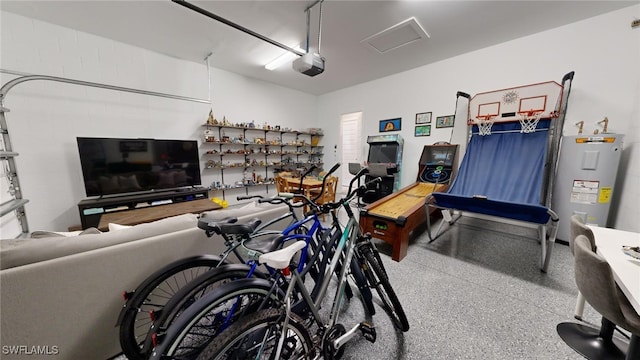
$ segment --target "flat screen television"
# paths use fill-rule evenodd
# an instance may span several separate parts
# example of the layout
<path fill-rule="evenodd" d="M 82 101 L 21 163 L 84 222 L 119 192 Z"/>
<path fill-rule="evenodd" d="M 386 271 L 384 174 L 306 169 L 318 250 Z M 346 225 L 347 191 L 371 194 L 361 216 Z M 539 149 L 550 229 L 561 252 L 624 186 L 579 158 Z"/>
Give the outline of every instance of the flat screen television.
<path fill-rule="evenodd" d="M 87 196 L 98 196 L 162 190 L 201 185 L 201 181 L 197 140 L 170 140 L 78 137 L 77 141 L 85 189 Z"/>

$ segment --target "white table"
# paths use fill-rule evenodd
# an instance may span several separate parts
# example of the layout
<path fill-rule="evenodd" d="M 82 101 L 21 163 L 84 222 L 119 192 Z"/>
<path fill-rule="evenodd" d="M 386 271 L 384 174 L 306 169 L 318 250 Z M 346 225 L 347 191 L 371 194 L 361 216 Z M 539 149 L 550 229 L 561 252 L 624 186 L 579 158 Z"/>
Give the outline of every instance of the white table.
<path fill-rule="evenodd" d="M 634 246 L 640 246 L 640 233 L 629 232 L 615 229 L 605 228 L 590 225 L 589 228 L 593 231 L 597 248 L 597 253 L 607 260 L 612 269 L 613 275 L 617 284 L 626 296 L 638 314 L 640 314 L 640 260 L 637 260 L 623 253 L 622 248 L 623 245 Z"/>

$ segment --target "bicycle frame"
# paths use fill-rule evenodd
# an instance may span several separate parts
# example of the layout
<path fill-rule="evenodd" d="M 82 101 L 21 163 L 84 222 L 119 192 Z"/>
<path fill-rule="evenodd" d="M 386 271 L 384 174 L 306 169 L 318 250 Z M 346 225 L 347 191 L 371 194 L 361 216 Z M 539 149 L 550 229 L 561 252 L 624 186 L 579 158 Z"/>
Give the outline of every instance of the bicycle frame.
<path fill-rule="evenodd" d="M 253 233 L 249 235 L 250 239 L 266 235 L 277 235 L 283 232 L 276 230 L 264 230 L 264 229 L 290 217 L 293 217 L 288 227 L 288 228 L 300 222 L 300 221 L 294 211 L 289 211 L 289 212 L 258 226 Z M 242 264 L 247 262 L 238 252 L 238 248 L 248 239 L 243 239 L 239 240 L 235 238 L 233 239 L 224 239 L 228 247 L 219 255 L 221 259 L 220 263 L 226 263 L 227 258 L 233 253 Z"/>
<path fill-rule="evenodd" d="M 264 299 L 254 303 L 258 310 L 266 306 L 280 309 L 285 317 L 277 321 L 287 328 L 294 317 L 293 313 L 318 325 L 316 336 L 321 342 L 314 345 L 333 346 L 334 351 L 340 348 L 360 331 L 366 340 L 375 342 L 375 330 L 370 323 L 373 305 L 370 298 L 371 294 L 364 295 L 371 285 L 363 284 L 365 274 L 359 274 L 367 268 L 357 268 L 361 264 L 365 264 L 367 254 L 360 250 L 360 245 L 369 239 L 360 232 L 357 218 L 350 206 L 350 201 L 365 190 L 360 187 L 352 192 L 353 179 L 348 194 L 338 201 L 320 205 L 315 203 L 305 195 L 279 194 L 279 196 L 289 198 L 296 196 L 304 198 L 312 209 L 303 219 L 288 226 L 275 241 L 282 242 L 292 240 L 299 242 L 295 247 L 297 255 L 287 252 L 293 257 L 298 256 L 298 264 L 293 264 L 290 257 L 287 262 L 260 260 L 263 255 L 256 251 L 251 254 L 253 271 L 261 263 L 274 272 L 269 279 L 256 279 L 251 283 L 243 284 L 239 289 L 254 286 L 257 290 L 264 289 Z M 216 302 L 217 293 L 224 294 L 229 290 L 225 289 L 199 301 L 198 307 L 184 319 L 192 323 L 181 322 L 170 334 L 171 338 L 164 349 L 160 349 L 158 354 L 171 355 L 199 320 L 214 316 L 221 321 L 217 321 L 214 329 L 218 334 L 236 320 L 231 315 L 241 310 L 237 307 L 243 299 L 242 295 L 233 295 Z M 365 305 L 364 320 L 347 330 L 338 322 L 347 296 L 351 297 L 350 286 L 353 281 L 358 286 Z M 334 210 L 344 207 L 349 217 L 345 226 L 341 225 Z M 285 343 L 286 334 L 274 335 L 278 345 L 276 358 L 280 357 Z M 330 213 L 333 219 L 332 226 L 323 226 L 317 215 Z M 329 314 L 321 311 L 324 298 L 332 303 Z M 304 226 L 310 227 L 308 233 L 298 234 L 294 232 Z M 309 273 L 313 275 L 314 285 L 305 282 L 304 278 Z M 336 274 L 338 286 L 334 286 L 332 277 Z M 330 297 L 326 297 L 330 287 L 335 293 Z M 292 276 L 287 281 L 287 270 L 291 270 Z M 330 338 L 325 336 L 331 330 Z M 187 343 L 186 348 L 194 345 Z M 316 246 L 309 249 L 309 245 Z M 194 335 L 199 336 L 197 330 Z M 244 282 L 250 280 L 238 280 Z"/>
<path fill-rule="evenodd" d="M 298 266 L 298 271 L 302 273 L 307 262 L 308 246 L 318 231 L 330 230 L 329 228 L 323 227 L 316 214 L 312 214 L 299 221 L 295 222 L 282 231 L 276 233 L 284 236 L 281 242 L 285 242 L 293 240 L 301 241 L 305 241 L 306 245 L 301 251 L 300 260 Z M 259 255 L 255 251 L 249 250 L 250 261 L 251 269 L 247 277 L 251 277 L 257 268 L 258 267 L 257 256 Z M 292 233 L 301 228 L 309 222 L 313 222 L 307 234 L 298 234 Z M 268 271 L 273 274 L 273 269 L 267 267 Z M 256 236 L 262 235 L 264 234 L 256 234 Z"/>
<path fill-rule="evenodd" d="M 292 311 L 290 298 L 293 292 L 296 287 L 308 305 L 319 328 L 328 329 L 337 324 L 338 319 L 344 298 L 349 266 L 355 253 L 360 231 L 358 223 L 347 201 L 342 204 L 350 217 L 345 227 L 330 264 L 326 271 L 315 302 L 311 299 L 309 292 L 306 288 L 297 269 L 294 270 L 293 277 L 296 281 L 291 281 L 287 289 L 285 301 L 285 310 L 286 316 L 283 324 L 283 328 L 287 328 Z M 329 319 L 326 324 L 322 322 L 319 312 L 320 306 L 328 290 L 331 280 L 331 276 L 341 260 L 343 265 L 338 279 L 338 288 L 334 297 Z M 361 326 L 360 322 L 348 330 L 344 334 L 333 341 L 334 348 L 339 348 L 354 337 Z M 286 335 L 283 331 L 280 337 L 276 354 L 276 358 L 279 358 Z"/>
<path fill-rule="evenodd" d="M 318 218 L 317 214 L 313 213 L 290 225 L 279 234 L 285 235 L 282 242 L 293 240 L 304 241 L 305 245 L 300 254 L 300 259 L 297 267 L 294 271 L 299 275 L 295 278 L 300 282 L 303 276 L 308 270 L 309 269 L 304 267 L 307 265 L 308 248 L 310 243 L 318 231 L 319 230 L 323 231 L 330 230 L 330 228 L 324 227 Z M 256 270 L 259 265 L 257 261 L 258 254 L 254 252 L 253 254 L 248 254 L 253 258 L 249 261 L 250 265 L 250 269 L 246 277 L 250 278 Z M 230 311 L 221 327 L 223 330 L 230 325 L 230 322 L 240 299 L 238 299 L 231 307 Z M 291 233 L 302 227 L 309 222 L 313 222 L 309 231 L 307 234 L 293 234 Z M 273 275 L 278 273 L 267 266 L 267 270 Z M 288 302 L 290 293 L 285 298 Z M 314 260 L 319 255 L 315 254 Z M 274 285 L 278 282 L 276 281 Z"/>

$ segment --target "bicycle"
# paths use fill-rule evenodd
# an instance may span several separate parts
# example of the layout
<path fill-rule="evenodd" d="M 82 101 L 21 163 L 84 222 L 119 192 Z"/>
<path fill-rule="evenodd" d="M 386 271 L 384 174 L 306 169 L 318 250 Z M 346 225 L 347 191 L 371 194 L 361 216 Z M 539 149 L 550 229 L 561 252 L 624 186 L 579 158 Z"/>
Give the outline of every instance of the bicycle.
<path fill-rule="evenodd" d="M 125 302 L 116 322 L 115 326 L 119 327 L 120 344 L 124 354 L 131 360 L 145 360 L 147 355 L 144 349 L 144 343 L 154 319 L 161 311 L 169 300 L 183 287 L 194 279 L 212 269 L 227 263 L 232 253 L 240 263 L 245 263 L 246 259 L 238 251 L 244 238 L 223 236 L 226 248 L 224 252 L 219 255 L 202 255 L 185 258 L 168 264 L 150 275 L 133 291 L 123 291 L 123 298 Z M 290 211 L 264 224 L 255 224 L 251 237 L 256 238 L 270 235 L 275 236 L 281 232 L 266 229 L 291 217 L 290 225 L 299 221 L 294 207 L 287 203 Z M 225 219 L 226 223 L 233 223 L 238 219 Z M 312 166 L 304 175 L 311 173 L 316 167 Z M 238 201 L 253 198 L 251 197 L 238 197 Z M 210 232 L 208 238 L 214 235 Z"/>
<path fill-rule="evenodd" d="M 223 338 L 232 340 L 237 334 L 247 330 L 245 326 L 256 326 L 256 321 L 263 322 L 275 321 L 276 312 L 279 308 L 278 318 L 282 315 L 283 307 L 287 318 L 293 320 L 284 324 L 285 329 L 290 324 L 303 339 L 312 338 L 304 329 L 314 323 L 319 327 L 313 339 L 324 339 L 311 348 L 306 340 L 302 343 L 306 353 L 312 348 L 321 347 L 325 357 L 337 355 L 346 341 L 351 339 L 359 329 L 367 340 L 375 342 L 375 329 L 366 321 L 357 324 L 348 331 L 337 322 L 347 286 L 347 269 L 352 267 L 342 266 L 329 320 L 325 325 L 318 313 L 329 286 L 331 276 L 324 276 L 321 283 L 315 287 L 311 293 L 307 290 L 302 280 L 304 273 L 299 272 L 299 264 L 295 266 L 286 266 L 295 252 L 304 248 L 304 243 L 298 242 L 284 249 L 261 255 L 260 262 L 275 267 L 283 267 L 292 272 L 291 279 L 288 283 L 284 297 L 278 280 L 284 277 L 282 270 L 278 270 L 276 280 L 248 279 L 232 282 L 222 286 L 193 304 L 165 333 L 159 335 L 158 344 L 152 353 L 152 358 L 192 358 L 202 345 L 201 341 L 195 350 L 191 348 L 193 337 L 187 337 L 190 331 L 202 335 L 201 330 L 214 326 L 214 331 L 206 333 L 208 346 L 204 350 L 218 352 Z M 318 206 L 314 204 L 304 195 L 292 195 L 303 199 L 314 208 L 313 213 L 328 213 L 342 206 L 346 208 L 349 220 L 337 244 L 325 273 L 330 274 L 334 273 L 339 263 L 351 264 L 354 257 L 362 264 L 359 270 L 363 271 L 370 286 L 375 287 L 382 299 L 385 309 L 392 317 L 394 324 L 403 331 L 407 331 L 409 326 L 406 316 L 390 284 L 376 250 L 370 240 L 370 236 L 363 236 L 348 203 L 356 194 L 366 190 L 365 185 L 351 192 L 353 182 L 365 173 L 365 168 L 350 183 L 348 195 L 339 201 Z M 235 318 L 225 332 L 219 325 L 232 314 L 227 303 L 237 304 L 243 300 L 249 301 L 252 296 L 260 296 L 260 306 L 251 307 L 253 315 Z M 280 262 L 269 263 L 270 256 L 278 257 L 280 253 L 290 254 L 284 265 Z M 189 348 L 190 352 L 184 354 L 179 351 L 181 346 Z M 210 341 L 216 335 L 216 342 Z M 292 298 L 293 294 L 300 295 Z"/>
<path fill-rule="evenodd" d="M 267 290 L 274 284 L 269 281 L 255 279 L 255 281 L 243 280 L 232 282 L 215 290 L 216 294 L 206 296 L 214 301 L 204 300 L 210 304 L 210 313 L 200 313 L 197 319 L 181 332 L 176 332 L 176 328 L 181 329 L 182 325 L 160 328 L 151 336 L 156 336 L 156 343 L 169 348 L 170 357 L 183 356 L 188 359 L 188 354 L 195 352 L 202 347 L 220 331 L 245 313 L 247 307 L 259 302 L 255 299 L 262 299 L 274 293 L 275 289 Z M 314 250 L 308 265 L 301 273 L 303 277 L 306 272 L 315 270 L 316 275 L 312 276 L 314 283 L 313 297 L 318 291 L 317 285 L 321 283 L 323 275 L 332 273 L 324 271 L 328 265 L 329 259 L 334 256 L 332 252 L 341 238 L 341 228 L 336 216 L 332 216 L 334 221 L 331 230 L 325 229 L 320 233 L 319 250 Z M 367 285 L 367 281 L 360 269 L 360 265 L 353 259 L 349 266 L 353 280 L 360 290 L 366 312 L 372 315 L 375 311 L 371 293 Z M 319 211 L 311 211 L 302 222 L 311 222 L 315 224 L 320 224 L 318 217 Z M 332 270 L 337 276 L 342 270 L 342 263 L 338 263 Z M 305 313 L 304 304 L 300 302 L 301 306 L 295 310 L 300 313 Z M 349 299 L 354 295 L 348 286 L 346 292 Z M 256 291 L 246 290 L 259 283 Z M 181 317 L 190 317 L 188 308 Z M 224 266 L 210 273 L 225 271 Z M 285 282 L 280 282 L 278 286 L 285 286 Z M 330 172 L 335 171 L 339 165 L 336 165 Z M 287 197 L 293 197 L 292 193 Z"/>

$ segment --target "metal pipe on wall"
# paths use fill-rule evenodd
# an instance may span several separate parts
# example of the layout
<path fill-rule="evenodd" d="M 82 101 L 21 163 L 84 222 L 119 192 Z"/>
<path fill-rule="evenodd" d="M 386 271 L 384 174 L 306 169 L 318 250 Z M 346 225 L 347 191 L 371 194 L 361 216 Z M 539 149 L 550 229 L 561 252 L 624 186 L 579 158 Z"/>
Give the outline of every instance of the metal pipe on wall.
<path fill-rule="evenodd" d="M 140 94 L 161 97 L 194 102 L 210 104 L 210 100 L 206 99 L 202 99 L 169 94 L 137 89 L 92 82 L 85 81 L 67 78 L 44 75 L 24 75 L 11 80 L 4 84 L 0 89 L 0 104 L 2 104 L 8 93 L 13 87 L 21 83 L 31 81 L 38 80 L 53 81 L 106 89 Z M 17 73 L 8 70 L 0 69 L 0 72 L 14 75 Z"/>

